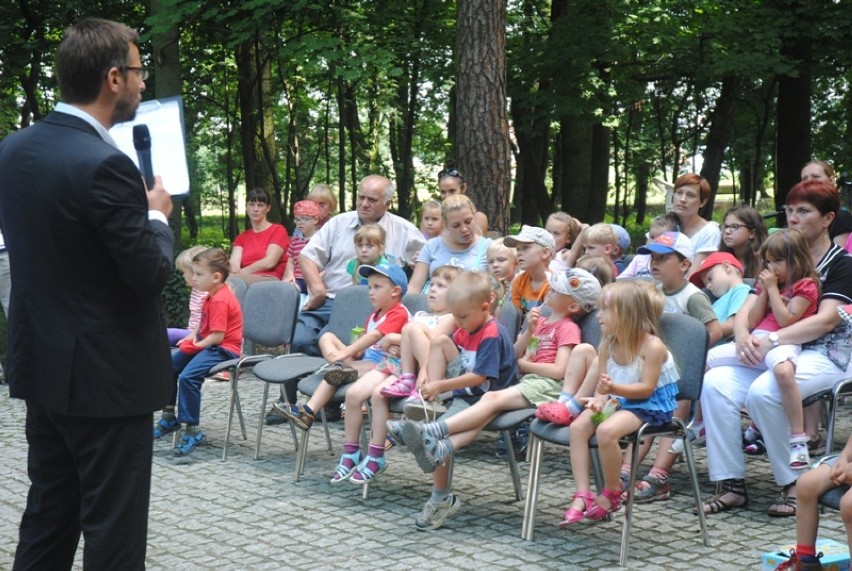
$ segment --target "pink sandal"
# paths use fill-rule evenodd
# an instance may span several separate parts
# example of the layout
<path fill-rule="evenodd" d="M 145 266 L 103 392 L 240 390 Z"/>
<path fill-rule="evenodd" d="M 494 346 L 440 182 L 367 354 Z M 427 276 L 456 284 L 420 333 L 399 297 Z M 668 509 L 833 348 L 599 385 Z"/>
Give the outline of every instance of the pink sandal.
<path fill-rule="evenodd" d="M 411 393 L 414 387 L 414 383 L 406 379 L 399 378 L 388 386 L 382 388 L 380 392 L 383 396 L 391 398 L 399 398 L 408 397 Z"/>
<path fill-rule="evenodd" d="M 599 503 L 595 502 L 593 506 L 587 509 L 585 518 L 595 522 L 603 519 L 611 513 L 617 512 L 621 507 L 621 491 L 604 488 L 601 495 L 610 502 L 610 508 L 603 508 Z"/>
<path fill-rule="evenodd" d="M 572 498 L 572 503 L 578 498 L 582 499 L 584 503 L 584 512 L 570 506 L 565 512 L 563 521 L 558 524 L 558 527 L 565 527 L 576 523 L 582 520 L 588 515 L 589 505 L 596 506 L 595 502 L 596 498 L 595 494 L 590 491 L 585 492 L 576 492 Z"/>

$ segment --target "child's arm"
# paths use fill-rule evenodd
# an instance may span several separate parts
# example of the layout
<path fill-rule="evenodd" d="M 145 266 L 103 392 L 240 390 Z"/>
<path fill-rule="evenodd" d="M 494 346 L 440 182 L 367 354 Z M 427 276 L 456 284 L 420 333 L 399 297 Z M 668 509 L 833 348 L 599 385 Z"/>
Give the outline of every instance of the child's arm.
<path fill-rule="evenodd" d="M 642 374 L 638 383 L 622 384 L 614 384 L 608 375 L 602 374 L 598 386 L 598 392 L 602 394 L 609 394 L 635 400 L 641 400 L 650 398 L 656 388 L 661 371 L 668 354 L 667 348 L 659 338 L 653 338 L 646 346 L 643 352 L 643 361 Z"/>
<path fill-rule="evenodd" d="M 343 349 L 339 351 L 329 351 L 325 358 L 330 362 L 345 361 L 349 359 L 356 359 L 368 348 L 372 346 L 383 338 L 383 334 L 378 328 L 365 333 L 354 342 Z"/>
<path fill-rule="evenodd" d="M 486 377 L 475 373 L 466 373 L 457 377 L 426 382 L 421 388 L 421 393 L 424 399 L 431 400 L 437 397 L 439 394 L 460 389 L 477 387 L 486 381 Z"/>
<path fill-rule="evenodd" d="M 767 289 L 764 287 L 760 293 L 760 294 L 751 296 L 753 301 L 747 313 L 747 327 L 749 332 L 753 330 L 762 320 L 766 314 L 768 299 Z"/>
<path fill-rule="evenodd" d="M 225 331 L 212 331 L 209 335 L 200 341 L 194 342 L 195 346 L 202 349 L 211 346 L 220 344 L 224 341 L 225 335 Z"/>
<path fill-rule="evenodd" d="M 399 346 L 401 343 L 402 335 L 399 333 L 390 333 L 381 338 L 380 343 L 380 348 L 386 352 L 388 352 L 391 346 Z"/>
<path fill-rule="evenodd" d="M 534 307 L 527 315 L 525 326 L 518 336 L 514 346 L 516 358 L 520 359 L 524 355 L 530 340 L 539 322 L 541 311 L 540 307 Z"/>
<path fill-rule="evenodd" d="M 852 436 L 850 436 L 844 448 L 839 454 L 836 462 L 832 467 L 831 474 L 831 478 L 837 486 L 852 483 L 852 458 Z"/>
<path fill-rule="evenodd" d="M 418 261 L 414 266 L 411 279 L 409 280 L 408 287 L 408 291 L 413 292 L 420 292 L 423 288 L 428 278 L 429 268 L 429 263 Z"/>
<path fill-rule="evenodd" d="M 521 374 L 533 374 L 542 376 L 557 380 L 563 378 L 574 345 L 564 345 L 558 348 L 554 363 L 535 362 L 522 358 L 518 358 L 518 366 Z"/>
<path fill-rule="evenodd" d="M 282 280 L 286 282 L 295 283 L 295 269 L 294 260 L 292 257 L 288 257 L 286 264 L 285 271 Z"/>
<path fill-rule="evenodd" d="M 585 246 L 586 236 L 586 231 L 589 227 L 589 224 L 582 224 L 582 230 L 578 236 L 575 239 L 568 253 L 563 258 L 563 263 L 569 267 L 573 267 L 578 259 L 583 255 Z"/>

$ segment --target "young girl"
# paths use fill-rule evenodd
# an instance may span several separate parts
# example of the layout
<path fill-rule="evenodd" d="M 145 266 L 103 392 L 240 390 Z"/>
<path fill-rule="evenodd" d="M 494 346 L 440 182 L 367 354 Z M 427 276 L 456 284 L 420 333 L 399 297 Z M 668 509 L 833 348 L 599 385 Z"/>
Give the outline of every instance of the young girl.
<path fill-rule="evenodd" d="M 451 195 L 465 195 L 468 189 L 468 186 L 459 170 L 456 166 L 454 161 L 448 160 L 445 164 L 445 168 L 438 173 L 438 184 L 441 202 Z M 480 234 L 484 237 L 488 232 L 488 218 L 483 212 L 475 212 L 475 221 Z"/>
<path fill-rule="evenodd" d="M 724 221 L 720 229 L 722 237 L 719 247 L 719 251 L 733 254 L 743 265 L 743 278 L 757 278 L 764 266 L 758 252 L 767 237 L 767 230 L 761 214 L 749 206 L 740 206 L 728 210 L 724 217 Z"/>
<path fill-rule="evenodd" d="M 199 329 L 180 342 L 178 351 L 173 354 L 172 367 L 178 384 L 177 389 L 180 394 L 177 418 L 174 412 L 175 398 L 164 408 L 162 416 L 154 427 L 154 438 L 179 430 L 182 422 L 186 424 L 186 430 L 174 452 L 176 456 L 187 455 L 206 440 L 206 436 L 199 428 L 201 389 L 207 372 L 216 364 L 239 357 L 242 343 L 242 315 L 239 303 L 225 282 L 229 274 L 229 259 L 221 249 L 206 249 L 194 257 L 192 261 L 194 287 L 208 294 L 203 306 Z"/>
<path fill-rule="evenodd" d="M 316 228 L 317 230 L 337 211 L 337 200 L 328 185 L 319 183 L 313 186 L 305 199 L 319 203 L 320 211 L 319 221 Z"/>
<path fill-rule="evenodd" d="M 646 235 L 647 244 L 653 243 L 657 237 L 666 232 L 670 232 L 677 231 L 679 221 L 677 217 L 673 212 L 657 216 L 652 220 L 648 231 Z M 636 254 L 631 261 L 623 271 L 619 273 L 616 279 L 620 280 L 637 277 L 651 277 L 650 263 L 651 259 L 651 254 Z"/>
<path fill-rule="evenodd" d="M 595 396 L 584 400 L 587 408 L 570 426 L 571 449 L 570 454 L 576 489 L 571 505 L 566 511 L 560 526 L 570 525 L 585 519 L 597 521 L 620 509 L 622 489 L 620 478 L 622 456 L 618 439 L 637 430 L 645 421 L 659 426 L 671 421 L 676 402 L 678 372 L 670 352 L 657 336 L 658 321 L 663 309 L 660 294 L 638 282 L 618 282 L 605 286 L 600 297 L 598 319 L 603 337 L 599 349 L 600 376 Z M 590 459 L 588 443 L 592 435 L 597 437 L 604 476 L 604 488 L 597 498 L 590 488 Z M 613 396 L 621 407 L 596 426 L 592 419 Z"/>
<path fill-rule="evenodd" d="M 197 245 L 183 251 L 175 258 L 175 266 L 182 272 L 186 285 L 191 288 L 189 300 L 189 315 L 187 329 L 175 328 L 168 328 L 167 331 L 170 346 L 177 346 L 179 342 L 187 337 L 191 331 L 197 330 L 201 317 L 202 307 L 207 294 L 193 287 L 193 281 L 192 260 L 194 256 L 207 249 L 206 246 Z"/>
<path fill-rule="evenodd" d="M 418 312 L 409 323 L 403 327 L 401 334 L 388 334 L 382 340 L 382 345 L 388 352 L 388 356 L 382 362 L 351 385 L 346 394 L 346 410 L 358 410 L 369 399 L 372 405 L 372 422 L 371 441 L 367 455 L 360 454 L 359 439 L 363 414 L 347 414 L 345 418 L 345 437 L 344 452 L 331 479 L 332 485 L 348 480 L 355 484 L 366 484 L 386 468 L 384 455 L 387 432 L 386 423 L 390 416 L 389 398 L 408 397 L 426 379 L 426 367 L 432 338 L 439 334 L 450 335 L 455 328 L 455 322 L 446 305 L 446 294 L 448 287 L 460 270 L 451 266 L 442 266 L 433 272 L 428 299 L 430 312 Z M 397 346 L 396 357 L 391 348 Z"/>
<path fill-rule="evenodd" d="M 319 224 L 321 212 L 319 204 L 310 200 L 305 200 L 294 203 L 294 220 L 296 224 L 296 229 L 287 249 L 287 265 L 282 280 L 290 282 L 299 287 L 302 296 L 301 303 L 303 304 L 307 301 L 308 293 L 306 283 L 302 276 L 298 260 L 298 256 L 308 241 L 315 233 Z"/>
<path fill-rule="evenodd" d="M 505 245 L 503 238 L 498 238 L 489 245 L 487 252 L 487 259 L 489 271 L 493 279 L 497 281 L 502 287 L 504 292 L 497 301 L 495 308 L 497 311 L 505 303 L 511 303 L 511 284 L 515 277 L 518 271 L 518 266 L 517 253 L 516 249 Z"/>
<path fill-rule="evenodd" d="M 798 345 L 779 345 L 777 331 L 815 313 L 820 293 L 819 280 L 811 258 L 806 240 L 799 230 L 785 228 L 770 235 L 761 247 L 759 254 L 767 266 L 758 276 L 758 293 L 750 295 L 742 310 L 748 312 L 749 325 L 753 338 L 759 339 L 767 336 L 774 347 L 767 353 L 761 366 L 766 369 L 772 369 L 780 390 L 782 403 L 790 423 L 790 468 L 803 469 L 808 467 L 810 460 L 803 423 L 802 398 L 795 379 L 795 364 L 802 347 Z M 734 342 L 710 349 L 707 361 L 708 368 L 724 365 L 746 366 L 736 353 Z"/>
<path fill-rule="evenodd" d="M 559 211 L 550 215 L 546 220 L 545 229 L 553 235 L 555 243 L 555 255 L 550 264 L 550 271 L 555 272 L 563 272 L 569 268 L 564 259 L 570 250 L 571 245 L 580 233 L 582 228 L 579 222 L 565 212 Z"/>
<path fill-rule="evenodd" d="M 426 240 L 440 236 L 443 229 L 441 214 L 441 204 L 435 200 L 429 200 L 422 204 L 420 230 Z"/>
<path fill-rule="evenodd" d="M 380 226 L 376 224 L 367 224 L 359 228 L 356 232 L 354 238 L 354 242 L 356 249 L 356 258 L 351 260 L 348 264 L 346 270 L 352 277 L 354 284 L 367 285 L 367 280 L 359 275 L 358 271 L 360 266 L 365 265 L 375 266 L 388 263 L 384 255 L 386 235 L 385 230 Z"/>

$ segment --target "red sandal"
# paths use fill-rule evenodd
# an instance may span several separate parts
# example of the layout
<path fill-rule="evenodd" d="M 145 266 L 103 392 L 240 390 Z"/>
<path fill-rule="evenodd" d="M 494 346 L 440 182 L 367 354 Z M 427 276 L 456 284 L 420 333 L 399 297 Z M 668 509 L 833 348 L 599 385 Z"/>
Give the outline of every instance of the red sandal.
<path fill-rule="evenodd" d="M 558 527 L 565 527 L 576 523 L 587 517 L 589 506 L 595 506 L 596 495 L 590 491 L 582 492 L 577 491 L 572 498 L 572 503 L 578 498 L 583 500 L 584 504 L 584 511 L 571 507 L 571 506 L 565 511 L 563 521 L 558 524 Z"/>
<path fill-rule="evenodd" d="M 604 488 L 601 495 L 610 502 L 610 508 L 605 508 L 596 502 L 591 508 L 587 509 L 585 517 L 592 521 L 598 521 L 603 519 L 611 513 L 617 512 L 621 506 L 621 491 Z"/>

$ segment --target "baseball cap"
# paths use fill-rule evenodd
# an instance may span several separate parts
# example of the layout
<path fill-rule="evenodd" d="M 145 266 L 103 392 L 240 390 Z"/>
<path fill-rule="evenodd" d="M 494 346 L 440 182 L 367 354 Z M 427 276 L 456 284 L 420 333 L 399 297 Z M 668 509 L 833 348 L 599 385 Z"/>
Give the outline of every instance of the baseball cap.
<path fill-rule="evenodd" d="M 631 246 L 631 238 L 629 234 L 626 229 L 619 225 L 615 224 L 609 224 L 615 233 L 617 237 L 618 246 L 621 250 L 626 252 Z"/>
<path fill-rule="evenodd" d="M 555 254 L 555 241 L 551 233 L 543 228 L 525 225 L 523 225 L 519 234 L 512 236 L 508 236 L 504 238 L 504 244 L 510 247 L 517 247 L 517 243 L 536 243 L 549 250 Z"/>
<path fill-rule="evenodd" d="M 682 233 L 669 231 L 664 233 L 657 237 L 653 243 L 642 246 L 636 251 L 640 254 L 667 254 L 675 252 L 687 259 L 691 262 L 693 258 L 693 248 L 690 239 Z"/>
<path fill-rule="evenodd" d="M 707 271 L 714 267 L 723 263 L 727 263 L 736 268 L 742 273 L 743 267 L 740 261 L 733 255 L 727 252 L 714 252 L 705 258 L 702 262 L 699 267 L 689 278 L 692 283 L 699 287 L 704 287 L 702 276 Z"/>
<path fill-rule="evenodd" d="M 394 285 L 399 286 L 402 291 L 401 295 L 405 295 L 407 291 L 408 283 L 407 277 L 404 271 L 398 266 L 387 263 L 383 263 L 376 266 L 366 265 L 361 265 L 358 270 L 360 277 L 367 278 L 374 273 L 380 274 L 390 279 Z"/>
<path fill-rule="evenodd" d="M 556 292 L 564 295 L 568 295 L 581 305 L 586 312 L 590 312 L 594 310 L 601 292 L 601 284 L 592 274 L 585 270 L 578 268 L 571 268 L 564 272 L 557 272 L 552 274 L 549 280 L 551 289 Z"/>

